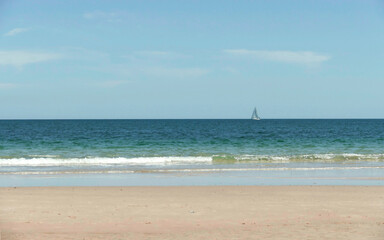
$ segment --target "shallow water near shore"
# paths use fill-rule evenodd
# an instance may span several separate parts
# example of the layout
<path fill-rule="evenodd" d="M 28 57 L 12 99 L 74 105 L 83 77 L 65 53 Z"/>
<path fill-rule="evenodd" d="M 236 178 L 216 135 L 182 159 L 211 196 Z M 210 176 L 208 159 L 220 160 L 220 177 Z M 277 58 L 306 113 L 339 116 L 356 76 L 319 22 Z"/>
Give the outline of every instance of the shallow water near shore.
<path fill-rule="evenodd" d="M 384 185 L 384 167 L 352 167 L 348 168 L 342 167 L 314 168 L 309 169 L 305 167 L 297 167 L 295 168 L 248 168 L 244 169 L 228 168 L 224 168 L 214 171 L 204 168 L 197 168 L 192 171 L 189 169 L 181 169 L 150 171 L 124 171 L 100 172 L 72 173 L 53 172 L 49 174 L 45 173 L 7 174 L 0 175 L 0 187 L 17 187 L 40 186 L 216 186 L 225 185 L 229 186 L 242 185 L 278 185 L 282 186 L 293 185 L 349 185 L 380 186 Z"/>

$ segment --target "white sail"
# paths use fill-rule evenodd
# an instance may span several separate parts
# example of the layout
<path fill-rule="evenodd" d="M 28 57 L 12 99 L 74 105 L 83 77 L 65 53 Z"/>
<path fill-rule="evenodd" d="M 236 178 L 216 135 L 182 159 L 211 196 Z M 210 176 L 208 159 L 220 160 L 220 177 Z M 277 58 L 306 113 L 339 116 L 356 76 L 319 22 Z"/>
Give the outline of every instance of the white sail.
<path fill-rule="evenodd" d="M 260 120 L 260 117 L 258 116 L 256 107 L 255 106 L 251 119 L 254 120 Z"/>

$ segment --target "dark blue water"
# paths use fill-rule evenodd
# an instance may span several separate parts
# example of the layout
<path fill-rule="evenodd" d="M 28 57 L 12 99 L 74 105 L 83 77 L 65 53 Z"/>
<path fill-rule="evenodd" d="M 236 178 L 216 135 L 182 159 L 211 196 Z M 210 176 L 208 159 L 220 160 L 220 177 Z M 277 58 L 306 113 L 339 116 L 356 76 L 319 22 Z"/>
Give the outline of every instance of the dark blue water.
<path fill-rule="evenodd" d="M 63 170 L 110 169 L 139 170 L 151 169 L 155 166 L 172 167 L 177 166 L 192 169 L 199 167 L 213 168 L 252 168 L 258 164 L 279 163 L 305 163 L 315 165 L 320 163 L 345 162 L 356 161 L 370 163 L 384 161 L 384 120 L 272 120 L 266 119 L 261 121 L 243 120 L 4 120 L 0 121 L 0 163 L 1 171 L 42 171 Z"/>

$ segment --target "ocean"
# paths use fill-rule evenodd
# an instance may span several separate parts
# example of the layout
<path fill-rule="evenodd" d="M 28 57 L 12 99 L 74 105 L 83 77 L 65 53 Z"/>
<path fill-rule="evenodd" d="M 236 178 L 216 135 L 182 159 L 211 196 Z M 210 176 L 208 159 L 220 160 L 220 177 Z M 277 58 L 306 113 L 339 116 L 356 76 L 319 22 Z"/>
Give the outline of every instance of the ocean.
<path fill-rule="evenodd" d="M 140 174 L 146 176 L 153 174 L 188 176 L 214 175 L 223 177 L 220 181 L 227 177 L 240 176 L 243 185 L 248 176 L 283 178 L 307 177 L 311 175 L 321 177 L 340 177 L 378 179 L 384 176 L 384 119 L 265 119 L 258 121 L 233 119 L 235 120 L 0 120 L 0 175 L 8 176 L 23 175 L 39 175 L 72 176 L 81 174 L 82 178 L 97 174 L 101 176 Z M 228 184 L 240 183 L 234 180 Z"/>

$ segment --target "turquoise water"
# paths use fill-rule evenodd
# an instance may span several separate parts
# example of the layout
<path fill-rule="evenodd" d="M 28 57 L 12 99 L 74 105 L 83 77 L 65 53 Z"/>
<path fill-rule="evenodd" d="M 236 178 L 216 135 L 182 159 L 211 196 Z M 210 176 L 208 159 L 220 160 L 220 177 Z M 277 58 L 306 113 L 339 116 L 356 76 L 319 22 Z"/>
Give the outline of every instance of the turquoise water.
<path fill-rule="evenodd" d="M 274 120 L 266 119 L 261 121 L 243 120 L 4 120 L 0 121 L 0 174 L 52 174 L 92 174 L 169 173 L 184 173 L 245 172 L 252 173 L 273 171 L 276 176 L 283 175 L 287 172 L 312 171 L 320 171 L 324 173 L 339 170 L 350 172 L 363 171 L 369 176 L 369 171 L 376 171 L 373 177 L 379 177 L 384 165 L 384 120 Z"/>

